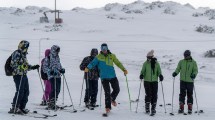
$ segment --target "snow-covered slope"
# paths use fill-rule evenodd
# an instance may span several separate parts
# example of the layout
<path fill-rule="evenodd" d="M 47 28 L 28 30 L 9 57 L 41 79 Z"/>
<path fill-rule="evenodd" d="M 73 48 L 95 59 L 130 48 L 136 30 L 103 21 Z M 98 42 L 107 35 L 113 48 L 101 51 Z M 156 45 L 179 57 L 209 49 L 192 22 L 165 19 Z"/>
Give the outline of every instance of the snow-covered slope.
<path fill-rule="evenodd" d="M 116 67 L 117 76 L 120 82 L 121 91 L 116 101 L 120 103 L 117 108 L 113 108 L 112 113 L 108 119 L 115 120 L 117 119 L 130 120 L 153 119 L 158 120 L 178 120 L 182 119 L 199 120 L 213 120 L 215 116 L 215 99 L 213 90 L 215 83 L 214 79 L 215 63 L 213 58 L 204 58 L 203 56 L 206 51 L 214 48 L 214 39 L 215 35 L 213 32 L 209 34 L 206 32 L 201 33 L 196 31 L 199 26 L 206 26 L 214 28 L 215 24 L 215 20 L 209 20 L 205 13 L 210 8 L 204 8 L 194 9 L 190 4 L 182 5 L 178 3 L 170 2 L 160 2 L 146 3 L 142 1 L 138 1 L 133 3 L 125 5 L 116 3 L 112 4 L 108 4 L 102 8 L 93 9 L 75 8 L 69 11 L 64 11 L 60 16 L 63 20 L 63 24 L 59 25 L 54 25 L 54 13 L 46 13 L 51 23 L 39 23 L 39 19 L 43 16 L 43 12 L 50 10 L 47 8 L 42 8 L 31 6 L 24 9 L 14 8 L 0 8 L 0 39 L 1 69 L 0 73 L 1 77 L 0 91 L 0 115 L 1 119 L 8 120 L 14 119 L 21 120 L 30 120 L 34 118 L 19 116 L 14 117 L 6 113 L 11 106 L 12 99 L 15 91 L 15 87 L 12 78 L 4 76 L 4 64 L 9 55 L 16 49 L 19 42 L 24 39 L 30 41 L 30 46 L 28 60 L 31 64 L 38 64 L 41 59 L 44 55 L 44 50 L 51 47 L 52 45 L 57 44 L 61 47 L 60 57 L 63 65 L 66 69 L 66 75 L 75 106 L 79 110 L 79 103 L 81 87 L 83 76 L 83 72 L 79 70 L 80 63 L 85 56 L 89 55 L 91 49 L 96 48 L 100 49 L 100 45 L 104 42 L 108 44 L 111 51 L 116 54 L 118 58 L 129 71 L 128 78 L 131 95 L 132 100 L 137 99 L 139 84 L 139 74 L 143 63 L 146 59 L 146 55 L 149 50 L 154 49 L 155 55 L 160 63 L 162 68 L 163 74 L 165 78 L 163 83 L 166 103 L 171 103 L 172 91 L 172 84 L 173 80 L 171 75 L 180 59 L 183 59 L 183 52 L 187 49 L 191 49 L 193 58 L 197 61 L 199 69 L 199 73 L 196 79 L 195 84 L 199 105 L 199 109 L 203 109 L 205 113 L 200 115 L 194 114 L 190 116 L 177 115 L 173 116 L 168 116 L 171 111 L 171 106 L 167 106 L 167 114 L 164 113 L 163 107 L 158 106 L 156 116 L 152 118 L 144 114 L 144 89 L 141 90 L 141 99 L 138 111 L 140 113 L 134 113 L 136 104 L 132 103 L 132 112 L 129 111 L 129 104 L 125 78 L 122 72 Z M 37 71 L 32 71 L 28 73 L 30 88 L 29 102 L 27 107 L 31 110 L 36 110 L 41 112 L 48 113 L 47 111 L 41 110 L 39 106 L 35 105 L 41 103 L 42 91 Z M 104 96 L 102 92 L 102 107 L 92 111 L 80 112 L 73 114 L 61 111 L 56 112 L 59 116 L 54 118 L 48 118 L 55 120 L 67 120 L 71 119 L 78 120 L 92 119 L 99 120 L 104 118 L 100 117 L 104 110 Z M 179 77 L 177 76 L 175 86 L 174 111 L 176 114 L 178 107 L 179 83 Z M 158 105 L 163 104 L 161 87 L 159 82 Z M 193 17 L 194 13 L 203 13 L 202 17 Z M 66 104 L 70 104 L 69 98 L 66 92 Z M 62 104 L 62 91 L 58 103 Z M 196 109 L 196 105 L 194 102 L 194 112 Z M 98 105 L 100 95 L 98 93 Z"/>

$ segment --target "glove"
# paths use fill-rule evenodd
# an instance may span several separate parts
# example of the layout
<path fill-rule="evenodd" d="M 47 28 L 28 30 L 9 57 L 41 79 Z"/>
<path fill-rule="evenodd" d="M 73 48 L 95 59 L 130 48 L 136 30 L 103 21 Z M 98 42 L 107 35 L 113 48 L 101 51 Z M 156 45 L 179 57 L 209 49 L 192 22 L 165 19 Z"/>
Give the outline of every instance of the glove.
<path fill-rule="evenodd" d="M 174 77 L 178 76 L 177 75 L 177 73 L 175 72 L 171 75 Z"/>
<path fill-rule="evenodd" d="M 50 75 L 56 76 L 58 73 L 56 71 L 52 70 L 50 71 Z"/>
<path fill-rule="evenodd" d="M 145 77 L 141 74 L 139 77 L 141 80 Z"/>
<path fill-rule="evenodd" d="M 164 78 L 162 74 L 160 74 L 159 77 L 160 81 L 163 81 Z"/>
<path fill-rule="evenodd" d="M 86 67 L 84 70 L 84 72 L 89 72 L 89 69 Z"/>
<path fill-rule="evenodd" d="M 129 71 L 125 70 L 123 71 L 126 76 L 128 73 L 128 72 Z"/>
<path fill-rule="evenodd" d="M 63 67 L 60 71 L 60 73 L 64 74 L 65 73 L 65 69 Z"/>
<path fill-rule="evenodd" d="M 196 75 L 195 74 L 191 74 L 191 76 L 190 76 L 193 81 L 196 77 Z"/>
<path fill-rule="evenodd" d="M 18 68 L 19 69 L 24 71 L 28 70 L 28 65 L 26 64 L 21 64 L 23 65 L 19 65 Z"/>
<path fill-rule="evenodd" d="M 33 70 L 38 69 L 40 66 L 39 65 L 35 65 L 30 68 Z"/>

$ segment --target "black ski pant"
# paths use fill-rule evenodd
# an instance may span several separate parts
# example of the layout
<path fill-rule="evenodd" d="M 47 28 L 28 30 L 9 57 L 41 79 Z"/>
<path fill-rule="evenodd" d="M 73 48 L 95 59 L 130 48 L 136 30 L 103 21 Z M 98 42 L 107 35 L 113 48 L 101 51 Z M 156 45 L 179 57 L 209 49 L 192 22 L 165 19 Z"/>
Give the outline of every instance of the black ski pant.
<path fill-rule="evenodd" d="M 92 104 L 96 103 L 97 99 L 98 87 L 98 79 L 95 80 L 85 79 L 86 84 L 85 95 L 84 102 L 90 102 Z"/>
<path fill-rule="evenodd" d="M 25 109 L 26 105 L 28 101 L 29 91 L 29 85 L 27 76 L 25 75 L 21 76 L 23 75 L 17 75 L 13 76 L 13 78 L 15 83 L 16 89 L 15 95 L 13 99 L 12 106 L 15 107 L 15 104 L 16 106 L 16 108 Z M 16 104 L 16 100 L 17 100 L 17 104 Z M 20 82 L 21 83 L 21 87 L 20 84 Z M 22 77 L 22 81 L 21 79 Z M 19 88 L 20 85 L 20 89 Z M 18 94 L 19 92 L 19 96 Z M 18 96 L 18 100 L 17 98 Z"/>
<path fill-rule="evenodd" d="M 192 82 L 187 82 L 181 81 L 180 84 L 180 90 L 179 99 L 179 103 L 185 104 L 185 98 L 187 94 L 187 104 L 193 104 L 193 93 L 194 83 Z"/>
<path fill-rule="evenodd" d="M 146 93 L 145 98 L 145 103 L 157 104 L 157 100 L 158 86 L 158 82 L 150 82 L 144 81 L 145 95 Z"/>
<path fill-rule="evenodd" d="M 60 92 L 61 86 L 61 78 L 56 78 L 56 88 L 55 85 L 55 78 L 51 78 L 50 80 L 51 84 L 51 90 L 50 97 L 49 97 L 51 101 L 52 102 L 56 102 L 55 99 L 55 90 L 56 92 L 56 101 L 58 98 L 58 96 Z"/>
<path fill-rule="evenodd" d="M 110 79 L 102 79 L 102 84 L 104 89 L 105 95 L 105 108 L 110 108 L 111 110 L 111 102 L 114 101 L 115 101 L 115 100 L 118 95 L 120 91 L 119 84 L 117 77 Z M 111 86 L 113 91 L 111 93 L 110 84 Z"/>

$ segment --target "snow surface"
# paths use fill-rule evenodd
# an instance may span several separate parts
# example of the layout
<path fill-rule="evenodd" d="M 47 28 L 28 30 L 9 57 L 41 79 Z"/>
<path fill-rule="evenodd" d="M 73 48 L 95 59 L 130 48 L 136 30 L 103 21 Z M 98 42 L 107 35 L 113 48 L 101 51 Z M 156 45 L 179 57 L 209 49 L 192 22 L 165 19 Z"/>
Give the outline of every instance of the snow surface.
<path fill-rule="evenodd" d="M 22 40 L 27 40 L 31 42 L 28 57 L 28 61 L 32 64 L 38 64 L 43 57 L 45 49 L 49 48 L 56 43 L 62 48 L 60 53 L 61 61 L 66 70 L 66 75 L 74 103 L 76 109 L 82 109 L 78 106 L 80 97 L 81 86 L 83 78 L 83 72 L 79 70 L 79 66 L 83 58 L 89 54 L 92 48 L 96 48 L 100 49 L 100 45 L 104 42 L 108 44 L 111 51 L 116 54 L 118 58 L 128 70 L 128 78 L 132 101 L 137 99 L 139 84 L 139 74 L 143 63 L 146 59 L 147 52 L 154 48 L 155 54 L 161 65 L 163 74 L 165 79 L 163 81 L 166 103 L 171 103 L 172 93 L 172 86 L 173 80 L 171 75 L 180 59 L 183 59 L 183 52 L 187 49 L 191 49 L 193 58 L 197 61 L 199 69 L 199 73 L 195 81 L 195 85 L 196 89 L 199 106 L 205 113 L 199 115 L 195 114 L 187 116 L 177 114 L 178 106 L 179 84 L 179 77 L 176 78 L 175 86 L 174 107 L 175 116 L 170 116 L 171 106 L 167 106 L 167 114 L 164 113 L 164 108 L 159 106 L 163 101 L 160 82 L 159 85 L 157 114 L 153 117 L 144 114 L 144 91 L 142 86 L 138 113 L 135 113 L 136 104 L 132 102 L 132 113 L 129 109 L 129 105 L 127 89 L 124 74 L 116 67 L 116 71 L 120 84 L 121 91 L 117 99 L 120 104 L 112 110 L 109 118 L 102 118 L 101 114 L 104 112 L 104 96 L 102 92 L 102 107 L 93 111 L 79 112 L 74 114 L 61 111 L 55 112 L 59 115 L 54 118 L 48 118 L 55 120 L 82 120 L 91 119 L 98 120 L 102 119 L 121 120 L 140 120 L 144 119 L 155 120 L 178 120 L 182 119 L 199 120 L 213 120 L 215 116 L 215 104 L 214 89 L 215 83 L 214 79 L 215 63 L 214 58 L 204 58 L 204 53 L 209 50 L 214 48 L 214 42 L 215 33 L 209 34 L 196 32 L 196 27 L 200 25 L 215 26 L 215 20 L 209 20 L 207 16 L 197 17 L 192 17 L 193 14 L 198 12 L 203 13 L 210 8 L 205 8 L 195 9 L 189 4 L 183 5 L 172 2 L 161 2 L 147 3 L 140 1 L 125 5 L 119 4 L 109 4 L 102 8 L 92 9 L 76 8 L 69 11 L 64 11 L 60 16 L 63 20 L 63 24 L 59 25 L 53 25 L 54 14 L 46 13 L 51 23 L 39 23 L 39 18 L 43 16 L 43 11 L 50 10 L 47 8 L 41 8 L 33 6 L 26 7 L 25 9 L 9 8 L 0 8 L 0 40 L 1 68 L 4 68 L 5 61 L 12 52 L 17 49 L 18 43 Z M 14 83 L 12 77 L 6 77 L 4 73 L 4 69 L 1 69 L 0 100 L 0 120 L 33 120 L 33 118 L 22 116 L 13 116 L 7 113 L 11 105 L 12 99 L 14 95 L 15 89 Z M 29 101 L 27 107 L 31 111 L 36 110 L 39 112 L 48 113 L 47 111 L 39 109 L 41 107 L 37 105 L 41 102 L 42 94 L 42 90 L 37 71 L 30 71 L 28 75 L 30 87 L 30 92 Z M 70 100 L 66 91 L 65 104 L 70 104 Z M 62 90 L 57 104 L 62 105 Z M 99 83 L 98 103 L 99 105 L 100 89 L 100 85 Z M 193 110 L 196 111 L 195 97 Z"/>

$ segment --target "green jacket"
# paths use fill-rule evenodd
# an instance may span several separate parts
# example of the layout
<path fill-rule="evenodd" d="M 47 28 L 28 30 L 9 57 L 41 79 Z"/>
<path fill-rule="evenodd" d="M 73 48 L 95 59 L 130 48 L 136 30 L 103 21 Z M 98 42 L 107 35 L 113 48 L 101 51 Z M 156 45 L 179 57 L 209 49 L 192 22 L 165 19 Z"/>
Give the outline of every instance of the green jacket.
<path fill-rule="evenodd" d="M 195 74 L 196 77 L 198 73 L 198 69 L 196 61 L 192 59 L 188 60 L 182 59 L 184 60 L 180 60 L 176 69 L 175 71 L 178 75 L 180 72 L 180 80 L 186 82 L 193 82 L 193 81 L 190 76 L 193 74 Z"/>
<path fill-rule="evenodd" d="M 119 67 L 122 71 L 126 70 L 122 64 L 117 58 L 115 55 L 116 54 L 113 54 L 110 52 L 109 51 L 106 57 L 105 55 L 101 53 L 95 57 L 91 63 L 86 67 L 90 69 L 91 69 L 95 67 L 96 66 L 98 66 L 99 71 L 101 79 L 103 80 L 104 79 L 108 79 L 115 78 L 116 76 L 115 70 L 114 68 L 114 64 Z"/>
<path fill-rule="evenodd" d="M 144 76 L 144 81 L 151 82 L 158 82 L 158 76 L 162 74 L 160 66 L 158 62 L 156 60 L 154 72 L 153 73 L 153 69 L 151 67 L 151 62 L 149 61 L 145 61 L 144 63 L 140 74 Z"/>

